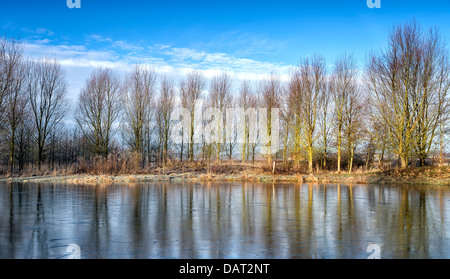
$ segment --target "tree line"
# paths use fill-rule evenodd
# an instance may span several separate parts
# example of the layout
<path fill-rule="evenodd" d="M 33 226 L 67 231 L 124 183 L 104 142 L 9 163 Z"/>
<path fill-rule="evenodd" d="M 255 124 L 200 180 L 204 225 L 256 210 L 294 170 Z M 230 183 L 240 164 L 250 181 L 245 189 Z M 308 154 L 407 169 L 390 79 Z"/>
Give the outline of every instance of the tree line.
<path fill-rule="evenodd" d="M 144 170 L 157 166 L 166 166 L 174 162 L 213 162 L 230 161 L 253 162 L 261 158 L 270 165 L 274 159 L 281 162 L 284 168 L 312 172 L 316 169 L 352 172 L 355 164 L 370 169 L 396 164 L 403 169 L 412 164 L 425 165 L 433 158 L 444 164 L 449 131 L 449 89 L 450 85 L 448 52 L 444 39 L 436 28 L 425 30 L 415 22 L 397 26 L 390 33 L 387 47 L 370 53 L 362 70 L 353 54 L 341 53 L 329 68 L 324 58 L 318 54 L 303 58 L 290 74 L 289 81 L 283 82 L 275 72 L 259 82 L 244 81 L 234 90 L 231 76 L 224 72 L 207 80 L 200 70 L 191 70 L 178 82 L 148 66 L 139 64 L 123 76 L 112 68 L 98 68 L 93 71 L 80 91 L 75 105 L 71 106 L 67 94 L 67 78 L 64 70 L 56 58 L 31 59 L 24 56 L 22 43 L 16 39 L 4 38 L 0 40 L 0 157 L 4 172 L 21 172 L 28 168 L 55 170 L 76 166 L 78 170 L 97 164 L 113 164 L 120 159 L 123 164 L 132 165 L 132 170 Z M 252 134 L 250 122 L 257 116 L 250 113 L 245 114 L 243 121 L 244 134 L 237 134 L 227 130 L 224 124 L 226 108 L 239 107 L 245 109 L 262 107 L 267 109 L 267 136 L 271 136 L 271 108 L 280 109 L 280 122 L 278 152 L 274 154 L 263 150 L 270 150 L 272 142 L 262 144 L 249 138 Z M 173 143 L 173 111 L 180 106 L 187 109 L 191 117 L 183 125 L 181 143 Z M 222 111 L 219 117 L 196 124 L 195 112 L 197 100 L 203 100 L 206 105 Z M 204 139 L 199 143 L 195 141 L 195 125 L 207 125 L 208 121 L 216 123 L 217 140 L 211 143 Z"/>

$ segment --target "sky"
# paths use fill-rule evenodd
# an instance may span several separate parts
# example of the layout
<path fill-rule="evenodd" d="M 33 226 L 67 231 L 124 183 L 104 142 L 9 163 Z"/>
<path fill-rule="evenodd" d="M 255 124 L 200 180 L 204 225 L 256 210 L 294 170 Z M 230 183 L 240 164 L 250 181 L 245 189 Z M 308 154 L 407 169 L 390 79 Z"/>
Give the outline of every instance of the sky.
<path fill-rule="evenodd" d="M 303 57 L 319 54 L 324 57 L 330 71 L 336 57 L 343 52 L 354 54 L 361 69 L 364 69 L 365 59 L 370 51 L 378 51 L 386 46 L 389 33 L 395 25 L 415 20 L 425 28 L 437 26 L 446 40 L 450 40 L 450 0 L 409 1 L 405 0 L 380 0 L 381 8 L 369 9 L 365 0 L 338 1 L 320 0 L 224 1 L 108 0 L 80 0 L 81 8 L 68 9 L 66 0 L 15 0 L 0 2 L 0 35 L 20 38 L 24 41 L 25 54 L 34 59 L 45 57 L 56 57 L 66 70 L 69 95 L 75 99 L 92 70 L 98 67 L 110 67 L 126 74 L 136 63 L 151 65 L 159 72 L 179 81 L 189 69 L 200 69 L 208 79 L 223 70 L 231 75 L 236 84 L 245 79 L 258 81 L 272 72 L 279 74 L 282 80 L 287 80 L 290 71 Z"/>

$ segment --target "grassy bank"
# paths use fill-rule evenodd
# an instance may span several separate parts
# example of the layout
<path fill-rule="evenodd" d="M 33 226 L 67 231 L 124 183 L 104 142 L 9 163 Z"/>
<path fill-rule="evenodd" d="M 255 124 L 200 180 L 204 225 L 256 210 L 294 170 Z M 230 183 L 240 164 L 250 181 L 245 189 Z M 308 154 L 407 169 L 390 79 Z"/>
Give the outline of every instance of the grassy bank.
<path fill-rule="evenodd" d="M 152 173 L 144 174 L 64 174 L 56 173 L 40 175 L 27 175 L 5 176 L 0 178 L 0 181 L 29 182 L 75 183 L 87 183 L 91 184 L 104 183 L 108 184 L 113 183 L 158 182 L 198 182 L 209 181 L 213 182 L 228 181 L 269 182 L 337 183 L 352 184 L 350 183 L 367 184 L 375 183 L 380 184 L 419 184 L 450 185 L 450 167 L 432 167 L 408 168 L 401 170 L 394 169 L 381 171 L 357 172 L 351 174 L 345 173 L 323 172 L 311 174 L 273 174 L 263 169 L 255 169 L 242 167 L 226 167 L 224 166 L 217 169 L 221 171 L 206 171 L 200 168 L 185 168 L 179 169 L 175 168 L 155 169 Z"/>

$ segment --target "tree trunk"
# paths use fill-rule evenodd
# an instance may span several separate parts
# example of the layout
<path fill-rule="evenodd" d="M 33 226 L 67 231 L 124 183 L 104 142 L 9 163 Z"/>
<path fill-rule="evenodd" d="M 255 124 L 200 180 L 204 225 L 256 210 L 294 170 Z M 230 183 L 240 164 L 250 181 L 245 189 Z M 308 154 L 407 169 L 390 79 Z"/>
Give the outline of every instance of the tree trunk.
<path fill-rule="evenodd" d="M 184 130 L 182 127 L 181 132 L 181 140 L 180 155 L 180 162 L 184 161 L 183 160 L 184 143 Z"/>
<path fill-rule="evenodd" d="M 10 172 L 12 173 L 14 169 L 14 157 L 15 139 L 15 125 L 12 125 L 11 137 L 9 154 Z"/>
<path fill-rule="evenodd" d="M 337 172 L 340 173 L 341 167 L 341 149 L 339 145 L 338 146 L 338 152 L 337 167 Z"/>
<path fill-rule="evenodd" d="M 219 162 L 220 162 L 220 144 L 218 143 L 215 145 L 217 146 L 216 161 Z"/>
<path fill-rule="evenodd" d="M 354 157 L 354 151 L 352 147 L 351 149 L 349 161 L 349 174 L 351 174 L 352 170 L 353 159 Z"/>
<path fill-rule="evenodd" d="M 405 155 L 401 155 L 400 158 L 401 168 L 403 169 L 407 167 L 407 159 Z"/>
<path fill-rule="evenodd" d="M 308 170 L 310 174 L 313 173 L 313 155 L 312 146 L 309 146 L 308 151 Z"/>
<path fill-rule="evenodd" d="M 341 132 L 339 128 L 338 137 L 338 151 L 337 168 L 337 173 L 340 173 L 341 169 Z"/>
<path fill-rule="evenodd" d="M 425 166 L 425 157 L 423 156 L 419 156 L 419 162 L 421 167 L 424 166 Z"/>

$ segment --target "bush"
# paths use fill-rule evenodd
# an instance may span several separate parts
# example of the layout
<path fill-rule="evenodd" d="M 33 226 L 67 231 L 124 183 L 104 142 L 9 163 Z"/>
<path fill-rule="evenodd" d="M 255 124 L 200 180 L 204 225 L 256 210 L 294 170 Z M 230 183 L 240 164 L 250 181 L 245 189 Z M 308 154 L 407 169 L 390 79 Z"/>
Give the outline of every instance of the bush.
<path fill-rule="evenodd" d="M 109 154 L 107 158 L 102 156 L 98 156 L 88 159 L 82 157 L 78 158 L 78 160 L 74 172 L 77 173 L 97 175 L 107 175 L 130 174 L 138 174 L 146 172 L 141 165 L 142 160 L 140 155 L 134 152 L 127 152 L 125 153 L 119 153 Z"/>

